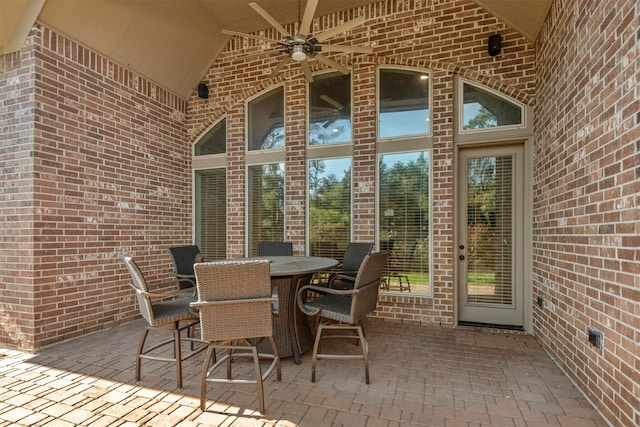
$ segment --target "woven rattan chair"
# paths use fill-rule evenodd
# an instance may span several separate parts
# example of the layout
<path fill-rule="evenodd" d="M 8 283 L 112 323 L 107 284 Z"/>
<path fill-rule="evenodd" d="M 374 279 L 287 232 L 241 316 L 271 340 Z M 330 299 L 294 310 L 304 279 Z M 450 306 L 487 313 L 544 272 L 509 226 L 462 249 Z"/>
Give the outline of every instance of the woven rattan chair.
<path fill-rule="evenodd" d="M 366 255 L 370 253 L 373 247 L 373 243 L 369 242 L 350 242 L 346 248 L 342 262 L 338 269 L 330 274 L 327 282 L 327 286 L 337 289 L 347 289 L 352 288 L 359 269 Z"/>
<path fill-rule="evenodd" d="M 136 356 L 136 380 L 140 381 L 141 373 L 141 363 L 142 359 L 174 363 L 176 368 L 177 386 L 182 389 L 182 362 L 187 359 L 204 350 L 206 346 L 193 337 L 194 328 L 199 322 L 198 316 L 192 310 L 189 304 L 196 299 L 178 291 L 175 280 L 160 285 L 171 285 L 175 290 L 164 292 L 150 292 L 143 274 L 132 257 L 122 254 L 121 258 L 124 262 L 132 278 L 130 285 L 136 292 L 140 313 L 148 324 L 139 344 Z M 169 333 L 172 337 L 145 348 L 146 341 L 151 331 L 158 331 L 165 334 Z M 191 343 L 190 351 L 185 355 L 182 351 L 182 344 L 183 340 Z M 172 344 L 172 357 L 166 355 L 162 350 Z M 180 334 L 186 330 L 188 335 L 183 339 Z M 202 344 L 193 346 L 196 342 Z"/>
<path fill-rule="evenodd" d="M 202 255 L 198 245 L 190 245 L 186 246 L 169 247 L 168 251 L 174 265 L 174 270 L 173 274 L 178 280 L 179 285 L 181 289 L 195 288 L 195 275 L 193 267 L 194 263 L 202 261 Z"/>
<path fill-rule="evenodd" d="M 293 256 L 293 247 L 292 242 L 279 242 L 264 241 L 258 242 L 257 251 L 259 256 Z"/>
<path fill-rule="evenodd" d="M 312 382 L 315 382 L 316 363 L 318 359 L 363 359 L 365 367 L 365 380 L 369 385 L 368 352 L 368 345 L 362 325 L 362 320 L 370 313 L 376 309 L 381 278 L 389 254 L 388 250 L 366 255 L 358 272 L 352 289 L 342 290 L 316 285 L 308 285 L 301 288 L 297 295 L 297 302 L 302 311 L 309 315 L 318 315 L 318 327 L 313 349 L 312 362 Z M 320 353 L 320 344 L 322 339 L 358 339 L 362 350 L 362 354 L 348 354 Z M 322 335 L 329 330 L 343 330 L 352 331 L 352 334 Z M 320 296 L 308 300 L 306 296 L 312 296 L 314 292 Z"/>
<path fill-rule="evenodd" d="M 201 410 L 206 410 L 206 391 L 207 383 L 246 383 L 257 384 L 260 412 L 265 413 L 263 382 L 273 371 L 277 372 L 277 381 L 281 380 L 280 360 L 272 329 L 272 304 L 278 299 L 271 296 L 270 262 L 266 260 L 239 260 L 195 264 L 198 301 L 191 305 L 199 310 L 201 335 L 201 339 L 208 343 L 208 350 L 204 362 L 201 379 Z M 251 358 L 254 365 L 255 379 L 241 378 L 236 371 L 232 376 L 232 363 L 238 358 Z M 272 354 L 258 352 L 258 346 L 265 338 L 270 344 Z M 226 378 L 221 378 L 215 371 L 226 363 Z M 216 361 L 216 350 L 226 350 L 226 354 Z M 261 360 L 267 360 L 271 363 L 263 372 L 261 368 Z M 216 362 L 210 367 L 212 359 Z"/>

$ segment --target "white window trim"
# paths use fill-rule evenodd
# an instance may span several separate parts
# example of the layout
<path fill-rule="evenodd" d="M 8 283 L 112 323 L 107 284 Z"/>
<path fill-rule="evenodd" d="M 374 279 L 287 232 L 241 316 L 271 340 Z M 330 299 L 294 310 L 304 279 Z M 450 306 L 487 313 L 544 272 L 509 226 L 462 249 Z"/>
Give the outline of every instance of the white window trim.
<path fill-rule="evenodd" d="M 287 135 L 286 132 L 287 114 L 286 105 L 286 85 L 283 83 L 270 87 L 260 92 L 249 98 L 245 99 L 244 106 L 245 130 L 244 128 L 245 141 L 244 148 L 247 159 L 254 156 L 263 156 L 267 153 L 282 152 L 283 159 L 286 148 Z M 283 114 L 284 136 L 284 146 L 281 148 L 262 150 L 249 150 L 249 130 L 250 126 L 249 119 L 249 104 L 254 100 L 270 92 L 280 88 L 282 86 L 283 94 Z"/>
<path fill-rule="evenodd" d="M 454 126 L 454 142 L 458 144 L 464 144 L 484 142 L 494 142 L 506 141 L 525 138 L 533 135 L 533 120 L 532 107 L 526 105 L 504 94 L 480 84 L 471 81 L 456 75 L 454 95 L 455 103 Z M 463 130 L 464 105 L 463 96 L 463 84 L 470 85 L 492 94 L 511 103 L 520 107 L 522 112 L 522 123 L 520 124 L 487 128 Z"/>
<path fill-rule="evenodd" d="M 429 138 L 433 138 L 433 75 L 431 71 L 423 68 L 408 67 L 388 65 L 383 66 L 378 66 L 376 70 L 376 89 L 375 93 L 376 113 L 375 119 L 376 135 L 376 140 L 381 145 L 385 142 L 398 144 L 415 140 L 423 141 L 425 137 Z M 401 136 L 393 137 L 380 138 L 380 127 L 379 123 L 380 109 L 379 94 L 380 96 L 380 72 L 383 70 L 399 70 L 415 72 L 424 74 L 428 76 L 429 84 L 428 92 L 429 96 L 428 102 L 429 108 L 429 128 L 428 132 L 424 133 Z"/>
<path fill-rule="evenodd" d="M 250 211 L 249 207 L 250 205 L 249 172 L 250 166 L 258 166 L 276 163 L 282 163 L 283 167 L 285 187 L 285 192 L 283 200 L 284 219 L 283 226 L 283 241 L 286 240 L 287 223 L 289 218 L 287 214 L 286 179 L 286 162 L 283 160 L 279 161 L 264 161 L 250 164 L 246 161 L 244 174 L 245 186 L 245 213 L 244 217 L 245 223 L 245 244 L 244 242 L 245 249 L 245 253 L 248 257 L 251 252 L 250 238 L 249 219 Z"/>
<path fill-rule="evenodd" d="M 349 87 L 350 95 L 350 101 L 351 105 L 350 112 L 350 121 L 351 127 L 349 141 L 347 142 L 342 142 L 327 144 L 310 145 L 309 131 L 310 127 L 310 83 L 306 83 L 306 108 L 305 123 L 306 127 L 305 132 L 305 143 L 307 150 L 307 156 L 313 153 L 321 147 L 338 146 L 353 146 L 354 140 L 353 134 L 354 120 L 354 110 L 353 106 L 354 96 L 354 86 L 351 72 L 349 75 L 350 89 Z M 331 74 L 342 75 L 341 73 L 334 70 L 330 70 L 314 74 L 313 77 L 323 76 Z"/>

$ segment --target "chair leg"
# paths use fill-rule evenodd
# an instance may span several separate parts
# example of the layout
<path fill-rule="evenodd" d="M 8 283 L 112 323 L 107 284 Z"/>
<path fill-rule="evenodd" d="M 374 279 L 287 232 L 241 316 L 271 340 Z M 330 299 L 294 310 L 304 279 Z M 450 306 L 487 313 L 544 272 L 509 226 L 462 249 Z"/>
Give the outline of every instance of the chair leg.
<path fill-rule="evenodd" d="M 277 345 L 273 336 L 269 336 L 268 338 L 271 344 L 272 349 L 274 353 L 274 357 L 276 358 L 276 369 L 277 381 L 281 381 L 281 365 Z"/>
<path fill-rule="evenodd" d="M 251 349 L 254 365 L 258 395 L 260 413 L 263 414 L 265 413 L 265 409 L 264 394 L 262 374 L 260 364 L 257 348 L 254 346 L 252 346 Z"/>
<path fill-rule="evenodd" d="M 361 345 L 362 349 L 363 357 L 365 368 L 365 380 L 366 384 L 369 384 L 369 376 L 368 353 L 368 343 L 364 335 L 363 329 L 361 325 L 357 325 L 356 327 Z"/>
<path fill-rule="evenodd" d="M 313 349 L 312 360 L 312 374 L 311 381 L 315 383 L 315 377 L 317 361 L 318 352 L 321 338 L 322 332 L 324 326 L 322 322 L 319 322 L 318 325 Z"/>
<path fill-rule="evenodd" d="M 206 406 L 206 387 L 207 381 L 208 371 L 212 357 L 213 355 L 215 358 L 215 349 L 212 345 L 208 346 L 206 355 L 204 360 L 203 365 L 201 376 L 200 404 L 201 410 L 205 412 Z"/>
<path fill-rule="evenodd" d="M 146 328 L 141 339 L 139 344 L 138 349 L 136 356 L 136 373 L 135 377 L 136 381 L 139 381 L 141 377 L 141 363 L 143 351 L 147 336 L 148 336 L 149 332 L 149 328 Z"/>
<path fill-rule="evenodd" d="M 176 369 L 177 383 L 178 388 L 182 388 L 182 365 L 181 344 L 181 340 L 179 323 L 177 320 L 174 324 L 174 356 L 176 365 Z"/>

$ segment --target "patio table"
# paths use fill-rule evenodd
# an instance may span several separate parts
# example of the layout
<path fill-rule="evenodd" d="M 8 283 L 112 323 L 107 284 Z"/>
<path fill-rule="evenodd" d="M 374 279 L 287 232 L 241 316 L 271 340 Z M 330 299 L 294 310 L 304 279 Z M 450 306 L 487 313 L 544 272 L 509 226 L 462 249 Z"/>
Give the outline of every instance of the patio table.
<path fill-rule="evenodd" d="M 279 314 L 274 317 L 274 336 L 281 357 L 289 357 L 293 356 L 296 364 L 300 364 L 302 354 L 309 350 L 313 344 L 314 338 L 309 326 L 307 316 L 297 307 L 296 296 L 298 289 L 309 283 L 316 272 L 330 269 L 338 265 L 338 261 L 332 258 L 309 256 L 267 256 L 258 258 L 271 260 L 271 266 L 272 288 L 277 289 L 279 309 Z"/>

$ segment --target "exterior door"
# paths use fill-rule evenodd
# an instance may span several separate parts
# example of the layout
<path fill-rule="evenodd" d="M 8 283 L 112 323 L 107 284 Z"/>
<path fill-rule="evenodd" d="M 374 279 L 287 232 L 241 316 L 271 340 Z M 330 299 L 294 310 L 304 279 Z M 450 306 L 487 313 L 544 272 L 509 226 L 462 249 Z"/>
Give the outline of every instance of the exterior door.
<path fill-rule="evenodd" d="M 459 151 L 459 201 L 457 259 L 458 321 L 507 326 L 523 326 L 523 218 L 523 145 L 511 145 L 488 148 L 466 148 Z"/>

